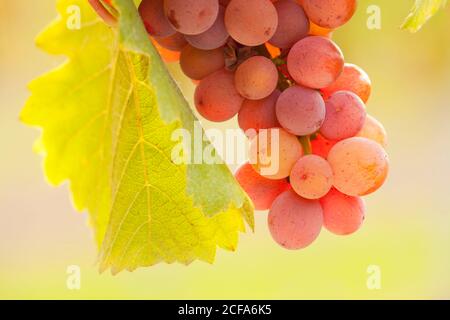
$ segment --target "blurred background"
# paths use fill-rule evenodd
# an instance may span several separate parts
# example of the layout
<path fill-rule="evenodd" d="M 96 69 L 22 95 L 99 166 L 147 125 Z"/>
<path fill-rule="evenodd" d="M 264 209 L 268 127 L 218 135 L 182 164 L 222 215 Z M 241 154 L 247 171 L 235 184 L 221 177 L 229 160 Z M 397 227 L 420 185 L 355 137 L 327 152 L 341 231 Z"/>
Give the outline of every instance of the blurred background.
<path fill-rule="evenodd" d="M 256 212 L 257 233 L 242 235 L 237 253 L 218 251 L 215 265 L 197 262 L 188 267 L 177 265 L 161 265 L 115 276 L 97 273 L 96 248 L 84 214 L 74 212 L 67 186 L 52 188 L 46 183 L 42 168 L 42 159 L 31 150 L 39 131 L 19 124 L 18 115 L 28 95 L 26 87 L 29 81 L 64 61 L 64 57 L 51 57 L 34 47 L 34 38 L 56 14 L 55 0 L 0 0 L 0 298 L 13 299 L 49 298 L 64 299 L 95 298 L 201 299 L 230 298 L 268 299 L 367 298 L 375 299 L 450 298 L 450 101 L 450 7 L 438 14 L 416 35 L 398 29 L 414 1 L 361 0 L 357 14 L 352 21 L 335 33 L 334 38 L 344 51 L 347 61 L 358 64 L 368 72 L 374 84 L 374 93 L 368 105 L 368 111 L 384 124 L 389 134 L 389 152 L 391 159 L 391 174 L 385 187 L 367 199 L 368 213 L 365 225 L 358 234 L 345 238 L 334 236 L 325 231 L 314 245 L 303 251 L 291 252 L 281 249 L 272 240 L 266 227 L 266 213 Z M 381 30 L 369 30 L 366 25 L 368 15 L 365 11 L 370 4 L 380 6 L 382 21 Z M 76 264 L 81 270 L 81 290 L 68 290 L 67 285 L 67 267 Z M 376 266 L 381 271 L 381 289 L 371 291 L 367 286 L 369 266 Z M 192 83 L 177 73 L 177 65 L 171 67 L 187 96 L 192 97 Z M 227 126 L 237 126 L 233 120 Z"/>

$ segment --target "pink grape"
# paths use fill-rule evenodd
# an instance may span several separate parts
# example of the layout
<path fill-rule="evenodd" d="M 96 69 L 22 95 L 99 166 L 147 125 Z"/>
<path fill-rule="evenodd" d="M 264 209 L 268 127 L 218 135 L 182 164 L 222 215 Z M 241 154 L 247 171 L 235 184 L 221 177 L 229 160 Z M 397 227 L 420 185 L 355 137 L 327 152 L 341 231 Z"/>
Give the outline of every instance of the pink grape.
<path fill-rule="evenodd" d="M 295 135 L 300 136 L 309 135 L 319 130 L 323 123 L 326 115 L 325 103 L 319 92 L 315 90 L 299 86 L 292 86 L 284 91 L 279 98 L 276 105 L 276 111 L 278 120 L 283 128 Z"/>
<path fill-rule="evenodd" d="M 353 64 L 345 64 L 344 69 L 342 73 L 336 81 L 328 87 L 324 88 L 321 90 L 324 95 L 326 99 L 336 92 L 341 91 L 350 91 L 354 93 L 360 97 L 365 104 L 368 101 L 371 94 L 372 86 L 371 81 L 369 77 L 366 72 L 357 66 Z"/>
<path fill-rule="evenodd" d="M 276 31 L 278 24 L 278 17 L 276 9 L 270 0 L 231 0 L 226 9 L 225 18 L 225 25 L 231 37 L 238 42 L 247 46 L 257 46 L 265 43 L 273 36 Z"/>
<path fill-rule="evenodd" d="M 234 81 L 234 77 L 233 73 L 222 69 L 208 76 L 201 81 L 197 87 L 194 98 L 196 107 L 199 113 L 208 120 L 216 122 L 222 122 L 233 118 L 239 111 L 244 99 L 239 94 L 235 88 Z"/>
<path fill-rule="evenodd" d="M 323 223 L 323 211 L 318 200 L 306 200 L 299 196 L 293 190 L 288 190 L 283 193 L 275 200 L 269 213 L 268 220 L 269 229 L 274 240 L 281 246 L 290 250 L 296 250 L 305 248 L 315 241 L 319 235 L 321 231 Z"/>
<path fill-rule="evenodd" d="M 254 56 L 245 61 L 237 68 L 235 76 L 235 82 L 238 92 L 247 99 L 256 100 L 262 99 L 267 97 L 276 89 L 278 82 L 278 71 L 274 63 L 269 59 L 262 56 Z"/>
<path fill-rule="evenodd" d="M 208 30 L 215 22 L 219 12 L 219 4 L 218 0 L 164 0 L 164 9 L 169 21 L 174 28 L 181 33 L 191 35 L 196 34 L 200 34 Z"/>
<path fill-rule="evenodd" d="M 185 39 L 182 34 L 181 34 L 177 32 L 175 34 L 165 37 L 154 37 L 154 40 L 162 47 L 169 50 L 174 51 L 181 51 L 187 44 L 186 40 Z"/>
<path fill-rule="evenodd" d="M 324 159 L 316 155 L 306 155 L 299 159 L 292 169 L 290 177 L 290 182 L 295 192 L 304 198 L 309 199 L 319 199 L 326 195 L 330 190 L 333 185 L 333 172 L 328 162 Z"/>
<path fill-rule="evenodd" d="M 274 4 L 278 14 L 278 26 L 275 33 L 269 42 L 271 44 L 277 47 L 285 49 L 293 46 L 297 42 L 308 35 L 309 31 L 309 21 L 302 7 L 294 1 L 290 0 L 279 0 Z"/>
<path fill-rule="evenodd" d="M 359 133 L 356 135 L 359 137 L 364 137 L 379 143 L 383 148 L 387 148 L 387 134 L 385 129 L 383 125 L 377 120 L 373 117 L 369 115 L 367 115 L 366 120 L 363 127 Z"/>
<path fill-rule="evenodd" d="M 176 31 L 171 25 L 168 20 L 164 12 L 164 0 L 143 0 L 139 7 L 139 12 L 142 19 L 146 28 L 148 33 L 153 36 L 162 37 L 166 37 L 174 34 Z"/>
<path fill-rule="evenodd" d="M 331 150 L 328 157 L 328 160 L 332 168 L 334 176 L 334 187 L 344 194 L 351 196 L 362 196 L 370 194 L 379 189 L 385 182 L 389 169 L 389 162 L 387 154 L 379 144 L 369 139 L 358 137 L 354 137 L 338 142 Z"/>
<path fill-rule="evenodd" d="M 330 29 L 334 29 L 339 27 L 343 25 L 351 19 L 356 10 L 357 6 L 357 0 L 302 0 L 302 4 L 307 15 L 311 21 L 320 26 L 326 28 Z"/>
<path fill-rule="evenodd" d="M 213 50 L 202 50 L 195 48 L 188 44 L 181 52 L 180 61 L 180 65 L 185 75 L 195 80 L 200 80 L 209 75 L 219 70 L 224 68 L 225 64 L 225 59 L 224 54 L 222 49 L 220 48 Z"/>
<path fill-rule="evenodd" d="M 321 134 L 326 138 L 330 140 L 334 140 L 338 141 L 355 136 L 363 127 L 366 117 L 366 111 L 365 106 L 361 99 L 354 93 L 347 91 L 341 91 L 332 95 L 326 103 L 326 115 L 325 120 L 320 130 Z"/>
<path fill-rule="evenodd" d="M 296 136 L 290 134 L 283 129 L 275 128 L 264 130 L 260 130 L 257 136 L 251 140 L 250 149 L 250 162 L 258 173 L 261 175 L 274 180 L 286 178 L 290 175 L 292 168 L 296 162 L 303 154 L 303 149 L 299 141 Z"/>
<path fill-rule="evenodd" d="M 248 131 L 252 129 L 257 132 L 261 129 L 266 129 L 278 127 L 280 126 L 277 119 L 275 110 L 276 102 L 281 93 L 279 90 L 275 90 L 269 97 L 259 100 L 245 100 L 239 112 L 238 118 L 238 122 L 240 127 L 244 132 Z"/>
<path fill-rule="evenodd" d="M 366 210 L 364 201 L 358 197 L 352 197 L 344 194 L 333 188 L 327 195 L 320 200 L 321 205 L 323 210 L 324 226 L 327 230 L 337 235 L 349 235 L 354 233 L 359 230 L 363 223 L 365 218 L 365 212 Z"/>
<path fill-rule="evenodd" d="M 210 50 L 218 48 L 224 45 L 229 37 L 228 33 L 225 26 L 224 19 L 225 9 L 220 5 L 219 13 L 217 18 L 213 25 L 206 31 L 200 34 L 196 35 L 186 35 L 185 37 L 188 42 L 193 46 L 200 49 L 206 50 Z"/>
<path fill-rule="evenodd" d="M 299 84 L 310 88 L 319 89 L 327 87 L 333 83 L 339 77 L 343 70 L 344 64 L 344 58 L 342 52 L 336 44 L 328 38 L 317 36 L 310 36 L 301 40 L 294 45 L 290 51 L 287 61 L 288 70 L 293 79 Z"/>
<path fill-rule="evenodd" d="M 329 152 L 332 148 L 337 142 L 336 141 L 332 141 L 325 139 L 322 135 L 318 134 L 317 134 L 315 138 L 311 140 L 312 153 L 321 157 L 327 160 Z"/>
<path fill-rule="evenodd" d="M 267 179 L 258 174 L 249 163 L 245 163 L 236 173 L 235 176 L 237 180 L 252 200 L 257 210 L 269 210 L 276 198 L 282 193 L 290 188 L 290 186 L 286 179 L 276 180 Z"/>

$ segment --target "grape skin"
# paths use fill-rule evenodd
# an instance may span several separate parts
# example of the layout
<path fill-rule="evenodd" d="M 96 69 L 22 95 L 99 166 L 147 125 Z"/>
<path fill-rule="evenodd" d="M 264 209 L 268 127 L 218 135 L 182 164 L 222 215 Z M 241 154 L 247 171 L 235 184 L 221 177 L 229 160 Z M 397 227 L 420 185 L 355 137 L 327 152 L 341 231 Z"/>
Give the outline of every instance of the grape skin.
<path fill-rule="evenodd" d="M 170 36 L 166 37 L 153 37 L 154 40 L 162 47 L 169 50 L 174 51 L 181 51 L 187 44 L 187 42 L 182 34 L 181 34 L 177 32 L 176 33 Z"/>
<path fill-rule="evenodd" d="M 319 235 L 321 231 L 323 223 L 323 212 L 319 201 L 313 200 L 307 200 L 300 197 L 293 190 L 288 190 L 281 194 L 274 202 L 268 216 L 268 223 L 270 232 L 274 240 L 281 246 L 290 250 L 297 250 L 305 248 L 315 241 Z"/>
<path fill-rule="evenodd" d="M 166 37 L 174 34 L 176 31 L 171 25 L 168 20 L 164 12 L 164 0 L 143 0 L 139 7 L 139 12 L 148 33 L 153 36 L 162 37 Z"/>
<path fill-rule="evenodd" d="M 298 160 L 291 171 L 290 182 L 295 192 L 304 198 L 309 199 L 319 199 L 326 195 L 330 190 L 333 184 L 333 172 L 328 162 L 324 159 L 316 155 L 306 155 Z"/>
<path fill-rule="evenodd" d="M 194 80 L 200 80 L 213 73 L 219 70 L 224 68 L 225 64 L 225 59 L 224 54 L 222 49 L 220 48 L 213 50 L 202 50 L 195 48 L 188 44 L 181 52 L 180 61 L 180 65 L 185 75 Z"/>
<path fill-rule="evenodd" d="M 231 0 L 226 9 L 225 18 L 225 24 L 230 35 L 233 39 L 242 44 L 248 46 L 257 46 L 263 44 L 269 40 L 274 34 L 278 25 L 278 16 L 275 8 L 271 1 L 267 0 Z"/>
<path fill-rule="evenodd" d="M 333 188 L 327 195 L 320 200 L 321 205 L 323 210 L 324 226 L 330 232 L 337 235 L 349 235 L 354 233 L 360 229 L 364 221 L 365 217 L 366 207 L 364 201 L 359 197 L 353 197 L 345 195 Z"/>
<path fill-rule="evenodd" d="M 299 86 L 292 86 L 284 91 L 280 96 L 277 102 L 276 109 L 277 117 L 282 127 L 292 134 L 299 136 L 309 135 L 319 130 L 325 119 L 326 114 L 325 103 L 320 93 L 315 90 L 310 89 Z"/>
<path fill-rule="evenodd" d="M 329 39 L 317 36 L 309 36 L 299 41 L 293 46 L 288 55 L 287 64 L 289 72 L 292 77 L 297 83 L 310 88 L 317 89 L 325 88 L 335 82 L 343 70 L 344 64 L 344 58 L 342 53 L 338 46 Z"/>
<path fill-rule="evenodd" d="M 199 84 L 196 89 L 194 98 L 196 107 L 199 113 L 208 120 L 216 122 L 221 122 L 226 121 L 234 117 L 239 111 L 244 99 L 237 91 L 234 84 L 234 77 L 233 73 L 222 69 L 204 78 Z"/>
<path fill-rule="evenodd" d="M 261 211 L 270 209 L 275 199 L 282 193 L 290 188 L 290 186 L 286 179 L 276 180 L 267 179 L 258 174 L 249 163 L 245 163 L 236 173 L 235 176 L 237 180 L 253 202 L 255 206 L 256 210 L 261 210 Z"/>
<path fill-rule="evenodd" d="M 366 120 L 362 129 L 361 130 L 357 135 L 358 137 L 362 137 L 367 138 L 376 142 L 380 144 L 383 148 L 387 148 L 387 133 L 383 125 L 377 120 L 373 117 L 369 115 L 367 115 Z"/>
<path fill-rule="evenodd" d="M 366 112 L 365 105 L 359 97 L 353 93 L 348 91 L 341 91 L 332 95 L 326 103 L 326 115 L 325 120 L 320 130 L 320 132 L 326 139 L 338 141 L 355 136 L 363 127 L 366 117 Z"/>
<path fill-rule="evenodd" d="M 312 153 L 326 159 L 328 158 L 328 155 L 333 146 L 337 143 L 336 141 L 332 141 L 325 139 L 322 135 L 318 134 L 317 134 L 315 138 L 311 140 Z"/>
<path fill-rule="evenodd" d="M 362 196 L 370 194 L 379 189 L 385 181 L 389 170 L 389 162 L 387 154 L 379 144 L 369 139 L 358 137 L 354 137 L 338 142 L 331 150 L 328 157 L 328 160 L 332 168 L 334 176 L 334 187 L 341 192 L 350 196 Z"/>
<path fill-rule="evenodd" d="M 310 20 L 316 24 L 322 27 L 330 29 L 334 29 L 339 27 L 343 25 L 351 19 L 356 10 L 357 6 L 357 0 L 302 0 L 302 4 L 305 11 Z"/>
<path fill-rule="evenodd" d="M 253 100 L 259 100 L 267 97 L 276 89 L 278 82 L 278 71 L 274 63 L 269 59 L 262 56 L 254 56 L 245 61 L 237 68 L 235 76 L 235 82 L 238 92 L 245 98 Z"/>

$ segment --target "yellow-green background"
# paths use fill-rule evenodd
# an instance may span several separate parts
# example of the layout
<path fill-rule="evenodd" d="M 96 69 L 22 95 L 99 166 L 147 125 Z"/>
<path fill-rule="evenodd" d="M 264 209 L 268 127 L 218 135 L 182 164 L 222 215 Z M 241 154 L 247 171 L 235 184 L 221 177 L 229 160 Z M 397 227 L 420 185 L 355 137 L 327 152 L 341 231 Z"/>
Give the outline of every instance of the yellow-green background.
<path fill-rule="evenodd" d="M 48 56 L 34 47 L 33 38 L 55 15 L 54 0 L 0 0 L 0 298 L 149 298 L 153 299 L 224 298 L 286 299 L 308 298 L 450 298 L 450 12 L 450 8 L 439 14 L 416 35 L 400 31 L 399 26 L 413 2 L 406 0 L 377 0 L 361 1 L 358 12 L 353 20 L 335 34 L 335 39 L 342 48 L 348 61 L 361 65 L 370 75 L 374 84 L 374 93 L 368 107 L 370 112 L 384 123 L 389 133 L 392 170 L 387 184 L 377 193 L 367 198 L 368 212 L 365 225 L 358 234 L 345 238 L 333 236 L 324 231 L 318 241 L 306 250 L 298 252 L 285 251 L 275 245 L 267 231 L 265 213 L 257 213 L 257 233 L 243 235 L 237 253 L 219 251 L 214 266 L 199 262 L 188 267 L 176 265 L 162 265 L 116 276 L 97 273 L 95 246 L 86 222 L 86 215 L 74 212 L 66 185 L 56 189 L 49 187 L 43 176 L 41 158 L 32 152 L 32 144 L 39 133 L 18 123 L 18 114 L 27 96 L 26 83 L 41 73 L 58 65 L 63 59 Z M 382 12 L 382 30 L 369 31 L 366 26 L 366 7 L 371 4 L 380 5 Z M 81 268 L 81 291 L 71 291 L 66 288 L 66 267 L 78 264 Z M 373 291 L 366 289 L 368 265 L 379 265 L 382 273 L 382 289 Z"/>

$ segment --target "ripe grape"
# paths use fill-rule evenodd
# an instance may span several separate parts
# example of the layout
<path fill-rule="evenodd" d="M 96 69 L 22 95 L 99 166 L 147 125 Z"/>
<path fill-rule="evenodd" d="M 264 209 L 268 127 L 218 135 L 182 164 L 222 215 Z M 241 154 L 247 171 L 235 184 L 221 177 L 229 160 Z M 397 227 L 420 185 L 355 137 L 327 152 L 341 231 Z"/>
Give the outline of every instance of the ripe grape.
<path fill-rule="evenodd" d="M 199 113 L 208 120 L 216 122 L 222 122 L 230 119 L 238 113 L 244 99 L 239 94 L 235 88 L 234 81 L 234 77 L 233 73 L 222 69 L 208 76 L 201 81 L 197 87 L 194 98 L 196 107 Z"/>
<path fill-rule="evenodd" d="M 276 89 L 278 82 L 278 71 L 274 63 L 269 59 L 262 56 L 254 56 L 245 61 L 237 68 L 235 76 L 235 82 L 238 92 L 247 99 L 256 100 L 262 99 L 267 97 Z"/>
<path fill-rule="evenodd" d="M 231 37 L 238 42 L 247 46 L 255 46 L 260 45 L 268 41 L 274 34 L 278 25 L 278 17 L 276 9 L 270 0 L 231 0 L 226 9 L 225 18 L 225 25 Z"/>
<path fill-rule="evenodd" d="M 300 197 L 293 190 L 288 190 L 283 193 L 275 200 L 269 213 L 268 220 L 269 229 L 274 240 L 281 246 L 290 250 L 296 250 L 305 248 L 315 241 L 321 231 L 323 223 L 323 211 L 319 202 L 315 200 L 307 200 Z"/>
<path fill-rule="evenodd" d="M 139 12 L 148 33 L 153 36 L 162 37 L 166 37 L 174 34 L 176 31 L 171 25 L 168 20 L 164 12 L 164 0 L 143 0 L 139 7 Z"/>
<path fill-rule="evenodd" d="M 324 100 L 318 91 L 298 86 L 292 86 L 284 91 L 279 98 L 276 105 L 276 111 L 278 120 L 283 128 L 292 134 L 300 136 L 309 135 L 319 130 L 325 118 L 326 113 Z"/>
<path fill-rule="evenodd" d="M 258 173 L 270 179 L 280 179 L 287 178 L 290 174 L 292 168 L 296 162 L 303 154 L 303 150 L 301 145 L 296 136 L 290 134 L 283 129 L 275 128 L 264 130 L 260 130 L 257 136 L 251 140 L 250 151 L 250 162 Z"/>
<path fill-rule="evenodd" d="M 181 52 L 180 61 L 180 65 L 183 71 L 186 75 L 192 79 L 196 80 L 200 80 L 216 71 L 224 68 L 225 64 L 225 59 L 224 54 L 222 49 L 220 48 L 213 50 L 202 50 L 195 48 L 188 44 Z"/>
<path fill-rule="evenodd" d="M 365 212 L 366 210 L 364 201 L 360 198 L 346 195 L 333 188 L 327 195 L 320 200 L 321 205 L 323 210 L 324 226 L 327 230 L 337 235 L 348 235 L 353 233 L 360 229 L 365 218 Z"/>
<path fill-rule="evenodd" d="M 308 35 L 309 29 L 309 21 L 302 7 L 294 1 L 290 0 L 279 0 L 274 4 L 278 14 L 278 26 L 275 33 L 268 43 L 280 48 L 290 48 L 297 42 Z"/>
<path fill-rule="evenodd" d="M 209 29 L 215 22 L 219 12 L 219 4 L 218 0 L 164 0 L 164 9 L 169 21 L 174 28 L 181 33 L 190 35 L 203 33 Z"/>
<path fill-rule="evenodd" d="M 336 81 L 328 87 L 324 88 L 321 90 L 324 95 L 326 99 L 334 93 L 338 91 L 350 91 L 354 93 L 360 97 L 365 104 L 368 101 L 371 94 L 371 81 L 369 77 L 366 72 L 356 65 L 348 63 L 344 65 L 344 69 L 342 73 Z"/>
<path fill-rule="evenodd" d="M 370 194 L 374 192 L 382 186 L 386 179 L 389 168 L 389 162 L 387 154 L 379 144 L 369 139 L 358 137 L 355 137 L 338 142 L 331 150 L 329 154 L 328 159 L 334 174 L 334 187 L 344 194 L 351 196 L 362 196 Z"/>
<path fill-rule="evenodd" d="M 304 198 L 309 199 L 318 199 L 326 195 L 330 190 L 333 184 L 333 172 L 328 162 L 323 158 L 316 155 L 306 155 L 299 159 L 292 169 L 290 177 L 290 182 L 295 192 Z"/>
<path fill-rule="evenodd" d="M 301 0 L 305 11 L 310 20 L 319 26 L 331 29 L 334 29 L 341 26 L 350 20 L 356 10 L 357 6 L 357 0 Z"/>
<path fill-rule="evenodd" d="M 344 64 L 344 58 L 342 53 L 338 46 L 329 39 L 317 36 L 310 36 L 301 40 L 294 45 L 290 51 L 287 61 L 288 70 L 293 79 L 298 83 L 307 87 L 317 89 L 324 88 L 332 84 L 339 76 L 342 72 Z"/>
<path fill-rule="evenodd" d="M 276 180 L 267 179 L 258 174 L 249 163 L 245 163 L 236 173 L 235 176 L 237 180 L 252 200 L 257 210 L 268 210 L 276 198 L 283 192 L 290 188 L 289 184 L 286 179 Z"/>
<path fill-rule="evenodd" d="M 243 103 L 238 115 L 238 120 L 240 128 L 245 132 L 252 129 L 257 132 L 261 129 L 266 129 L 278 127 L 280 126 L 277 119 L 275 110 L 276 102 L 281 93 L 280 91 L 276 90 L 268 97 L 260 100 L 245 100 Z"/>
<path fill-rule="evenodd" d="M 220 5 L 218 17 L 212 26 L 206 31 L 200 34 L 196 35 L 186 35 L 185 37 L 188 42 L 193 46 L 200 49 L 206 50 L 210 50 L 218 48 L 224 45 L 229 37 L 228 33 L 225 26 L 224 19 L 225 9 Z"/>
<path fill-rule="evenodd" d="M 356 135 L 359 137 L 364 137 L 379 143 L 383 148 L 387 148 L 387 134 L 385 129 L 383 125 L 377 120 L 373 117 L 369 115 L 367 115 L 366 120 L 363 127 L 359 133 Z"/>
<path fill-rule="evenodd" d="M 321 133 L 326 139 L 338 141 L 355 136 L 363 127 L 366 117 L 365 105 L 359 97 L 353 93 L 348 91 L 341 91 L 332 95 L 326 102 L 326 115 L 325 120 L 320 130 Z"/>
<path fill-rule="evenodd" d="M 154 40 L 161 46 L 166 49 L 173 51 L 181 51 L 187 44 L 187 43 L 183 35 L 177 32 L 175 34 L 165 37 L 153 37 Z"/>
<path fill-rule="evenodd" d="M 329 152 L 332 148 L 337 142 L 336 141 L 332 141 L 325 139 L 322 135 L 318 134 L 311 140 L 312 153 L 321 157 L 327 160 Z"/>

